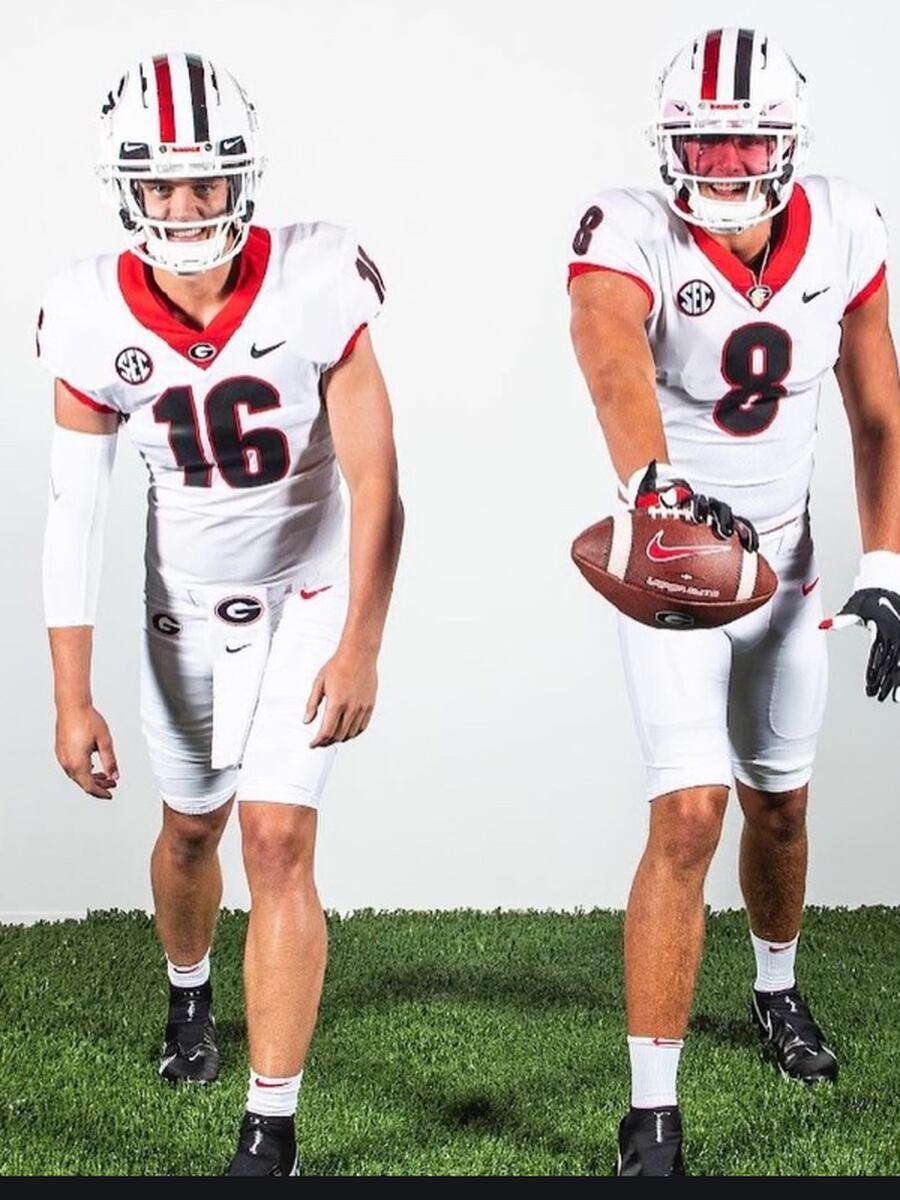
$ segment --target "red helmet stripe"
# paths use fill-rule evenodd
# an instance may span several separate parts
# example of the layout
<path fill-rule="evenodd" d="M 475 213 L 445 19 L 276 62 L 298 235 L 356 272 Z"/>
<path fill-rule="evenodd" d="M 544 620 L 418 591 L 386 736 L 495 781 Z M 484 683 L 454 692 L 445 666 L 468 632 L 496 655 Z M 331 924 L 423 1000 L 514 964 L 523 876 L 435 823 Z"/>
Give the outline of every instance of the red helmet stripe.
<path fill-rule="evenodd" d="M 156 79 L 159 111 L 160 143 L 172 143 L 176 141 L 174 103 L 170 68 L 167 56 L 160 56 L 153 59 Z"/>
<path fill-rule="evenodd" d="M 715 100 L 717 96 L 717 79 L 718 75 L 722 30 L 718 30 L 708 33 L 705 41 L 701 90 L 701 100 Z"/>

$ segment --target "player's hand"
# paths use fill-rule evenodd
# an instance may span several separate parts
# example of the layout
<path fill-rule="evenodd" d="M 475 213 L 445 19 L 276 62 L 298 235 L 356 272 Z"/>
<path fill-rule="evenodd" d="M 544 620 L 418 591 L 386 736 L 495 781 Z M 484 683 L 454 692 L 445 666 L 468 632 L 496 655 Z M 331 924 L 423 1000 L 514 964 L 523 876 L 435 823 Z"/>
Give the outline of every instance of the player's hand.
<path fill-rule="evenodd" d="M 350 740 L 364 731 L 369 724 L 374 706 L 377 689 L 376 657 L 369 653 L 338 649 L 334 656 L 326 662 L 319 672 L 313 685 L 307 705 L 304 721 L 307 725 L 314 720 L 323 701 L 326 706 L 317 735 L 309 744 L 313 748 Z"/>
<path fill-rule="evenodd" d="M 865 676 L 865 688 L 867 696 L 883 701 L 890 695 L 897 702 L 897 693 L 900 688 L 900 593 L 877 587 L 867 587 L 855 591 L 836 616 L 822 620 L 820 628 L 837 629 L 855 625 L 866 625 L 873 635 Z"/>
<path fill-rule="evenodd" d="M 695 492 L 687 480 L 673 477 L 671 468 L 664 464 L 661 466 L 653 459 L 639 479 L 632 475 L 629 499 L 630 506 L 637 509 L 654 507 L 673 510 L 696 523 L 708 523 L 716 536 L 724 540 L 736 533 L 744 549 L 755 553 L 759 546 L 758 532 L 750 521 L 735 514 L 727 503 Z"/>
<path fill-rule="evenodd" d="M 112 740 L 108 726 L 101 714 L 90 705 L 58 709 L 57 714 L 55 751 L 57 759 L 65 773 L 87 793 L 98 798 L 110 799 L 118 781 L 119 773 Z M 96 752 L 100 761 L 100 770 L 93 770 L 92 756 Z"/>

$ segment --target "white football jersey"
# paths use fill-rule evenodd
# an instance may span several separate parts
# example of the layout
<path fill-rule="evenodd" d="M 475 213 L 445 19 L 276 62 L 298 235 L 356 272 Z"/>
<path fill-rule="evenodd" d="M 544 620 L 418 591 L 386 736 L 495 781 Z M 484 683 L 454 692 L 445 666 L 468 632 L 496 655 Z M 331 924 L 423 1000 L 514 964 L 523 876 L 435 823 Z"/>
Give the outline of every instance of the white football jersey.
<path fill-rule="evenodd" d="M 647 293 L 647 334 L 656 366 L 657 391 L 671 462 L 696 490 L 717 497 L 762 528 L 770 528 L 801 513 L 806 507 L 812 468 L 821 380 L 838 359 L 842 317 L 878 290 L 884 276 L 887 238 L 883 221 L 871 200 L 845 180 L 812 176 L 795 185 L 786 210 L 775 219 L 772 247 L 760 278 L 702 229 L 679 219 L 659 193 L 632 189 L 603 191 L 588 202 L 569 250 L 569 280 L 586 271 L 606 269 L 630 276 Z"/>
<path fill-rule="evenodd" d="M 291 578 L 299 564 L 342 554 L 345 534 L 339 479 L 321 387 L 323 373 L 349 353 L 358 333 L 379 311 L 385 295 L 381 273 L 348 229 L 321 222 L 269 230 L 254 227 L 239 260 L 237 285 L 222 310 L 207 328 L 198 331 L 176 318 L 153 282 L 152 271 L 129 252 L 76 262 L 51 282 L 39 320 L 38 349 L 41 362 L 88 406 L 120 414 L 149 471 L 147 561 L 148 586 L 157 578 L 174 587 L 226 583 L 279 583 Z"/>

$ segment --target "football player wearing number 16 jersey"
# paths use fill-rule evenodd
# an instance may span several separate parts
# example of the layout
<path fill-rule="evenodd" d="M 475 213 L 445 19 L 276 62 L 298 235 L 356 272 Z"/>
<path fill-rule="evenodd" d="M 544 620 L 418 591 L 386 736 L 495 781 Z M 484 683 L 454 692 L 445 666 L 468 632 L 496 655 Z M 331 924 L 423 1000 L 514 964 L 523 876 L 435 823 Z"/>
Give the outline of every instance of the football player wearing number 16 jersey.
<path fill-rule="evenodd" d="M 402 520 L 389 401 L 366 328 L 385 299 L 381 273 L 350 230 L 320 222 L 270 230 L 251 224 L 261 168 L 254 109 L 233 77 L 201 56 L 171 52 L 141 61 L 124 74 L 104 102 L 102 178 L 129 238 L 128 251 L 78 262 L 50 283 L 39 324 L 38 353 L 55 380 L 55 416 L 43 582 L 57 705 L 56 755 L 69 776 L 91 795 L 109 798 L 120 777 L 109 728 L 91 700 L 90 665 L 108 484 L 119 430 L 125 424 L 150 473 L 140 715 L 163 803 L 162 825 L 151 866 L 157 928 L 168 959 L 170 1004 L 159 1073 L 170 1082 L 210 1083 L 219 1072 L 208 955 L 222 888 L 216 848 L 234 801 L 238 801 L 244 859 L 252 900 L 244 969 L 251 1070 L 246 1113 L 229 1175 L 285 1175 L 297 1171 L 294 1116 L 306 1052 L 314 1028 L 325 963 L 325 925 L 313 878 L 316 811 L 337 745 L 365 731 L 376 697 L 376 664 L 401 540 Z M 338 465 L 351 495 L 347 544 Z"/>
<path fill-rule="evenodd" d="M 650 814 L 648 842 L 629 897 L 625 934 L 626 992 L 632 1079 L 631 1108 L 619 1130 L 619 1173 L 665 1175 L 683 1171 L 676 1076 L 703 940 L 703 885 L 720 832 L 732 778 L 744 814 L 739 871 L 757 966 L 750 1007 L 768 1053 L 787 1078 L 811 1083 L 835 1080 L 837 1059 L 796 986 L 794 964 L 804 898 L 807 851 L 805 816 L 815 746 L 825 704 L 826 666 L 823 626 L 867 622 L 875 635 L 866 674 L 866 692 L 882 701 L 900 686 L 900 388 L 888 321 L 885 228 L 873 202 L 843 179 L 798 175 L 808 139 L 805 80 L 786 53 L 764 34 L 750 29 L 714 29 L 690 41 L 662 75 L 654 134 L 663 190 L 607 190 L 586 202 L 568 251 L 573 341 L 628 506 L 654 506 L 681 520 L 710 522 L 715 532 L 760 547 L 780 581 L 772 603 L 721 630 L 653 629 L 619 616 L 619 632 L 630 698 L 646 768 Z M 840 616 L 824 622 L 807 510 L 821 381 L 834 368 L 852 433 L 863 556 L 851 596 Z M 676 518 L 668 548 L 678 554 Z"/>

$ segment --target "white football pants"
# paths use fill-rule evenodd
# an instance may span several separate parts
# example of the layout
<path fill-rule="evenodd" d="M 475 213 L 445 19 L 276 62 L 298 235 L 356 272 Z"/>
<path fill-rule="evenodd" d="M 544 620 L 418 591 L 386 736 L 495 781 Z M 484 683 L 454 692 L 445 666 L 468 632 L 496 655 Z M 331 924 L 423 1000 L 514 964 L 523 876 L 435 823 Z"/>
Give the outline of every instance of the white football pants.
<path fill-rule="evenodd" d="M 646 768 L 648 800 L 676 790 L 705 785 L 731 785 L 732 776 L 767 793 L 797 789 L 809 780 L 826 701 L 827 675 L 825 633 L 818 628 L 823 612 L 808 517 L 803 516 L 761 537 L 760 550 L 778 576 L 779 587 L 771 602 L 739 620 L 718 629 L 677 631 L 650 628 L 619 614 L 618 624 L 626 681 Z"/>

